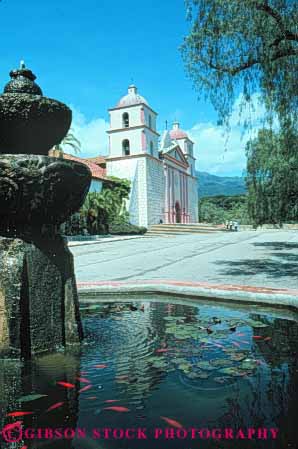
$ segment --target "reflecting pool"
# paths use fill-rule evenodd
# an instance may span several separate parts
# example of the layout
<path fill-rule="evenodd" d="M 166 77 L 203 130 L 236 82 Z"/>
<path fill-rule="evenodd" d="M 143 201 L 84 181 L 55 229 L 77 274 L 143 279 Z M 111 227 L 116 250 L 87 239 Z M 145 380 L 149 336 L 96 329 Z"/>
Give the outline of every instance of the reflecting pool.
<path fill-rule="evenodd" d="M 1 426 L 19 423 L 9 434 L 17 440 L 21 426 L 23 432 L 19 442 L 2 444 L 4 448 L 95 449 L 182 449 L 209 448 L 226 449 L 297 448 L 298 436 L 298 367 L 297 356 L 298 326 L 294 314 L 276 310 L 263 310 L 256 307 L 232 307 L 204 302 L 195 302 L 163 297 L 125 298 L 116 299 L 84 299 L 81 308 L 85 337 L 83 345 L 78 349 L 71 349 L 66 352 L 39 357 L 26 364 L 14 361 L 2 361 L 0 375 Z"/>

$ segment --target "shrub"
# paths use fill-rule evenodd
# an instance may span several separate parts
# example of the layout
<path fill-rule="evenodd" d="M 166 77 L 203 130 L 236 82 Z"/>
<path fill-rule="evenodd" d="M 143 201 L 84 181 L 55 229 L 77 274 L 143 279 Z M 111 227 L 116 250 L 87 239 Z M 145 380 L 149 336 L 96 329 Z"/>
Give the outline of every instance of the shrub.
<path fill-rule="evenodd" d="M 114 223 L 109 225 L 109 233 L 113 235 L 142 235 L 146 233 L 148 228 L 136 226 L 128 223 Z"/>

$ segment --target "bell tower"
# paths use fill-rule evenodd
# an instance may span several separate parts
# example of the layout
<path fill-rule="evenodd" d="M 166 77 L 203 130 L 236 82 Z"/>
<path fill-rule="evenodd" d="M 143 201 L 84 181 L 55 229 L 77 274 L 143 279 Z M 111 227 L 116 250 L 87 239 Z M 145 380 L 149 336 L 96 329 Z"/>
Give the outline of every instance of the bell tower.
<path fill-rule="evenodd" d="M 127 206 L 131 224 L 148 227 L 151 223 L 159 223 L 163 216 L 164 194 L 164 181 L 163 164 L 159 157 L 158 139 L 159 135 L 156 130 L 156 120 L 157 114 L 149 105 L 145 98 L 138 94 L 136 85 L 129 85 L 127 94 L 123 96 L 114 108 L 109 109 L 110 119 L 110 128 L 107 132 L 109 136 L 109 155 L 107 159 L 107 175 L 128 179 L 131 183 L 130 197 Z"/>
<path fill-rule="evenodd" d="M 109 109 L 110 119 L 110 129 L 107 131 L 109 136 L 109 157 L 128 157 L 134 155 L 146 153 L 154 157 L 158 157 L 158 139 L 159 135 L 156 130 L 156 112 L 151 109 L 144 97 L 138 94 L 137 87 L 133 84 L 128 87 L 128 94 L 121 98 L 115 108 Z"/>

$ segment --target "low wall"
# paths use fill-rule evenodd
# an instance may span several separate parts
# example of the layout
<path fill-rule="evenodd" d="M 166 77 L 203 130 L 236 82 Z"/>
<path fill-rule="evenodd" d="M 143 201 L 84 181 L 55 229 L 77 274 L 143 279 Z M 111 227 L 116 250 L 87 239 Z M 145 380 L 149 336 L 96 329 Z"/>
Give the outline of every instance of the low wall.
<path fill-rule="evenodd" d="M 282 227 L 276 224 L 266 224 L 257 227 L 257 230 L 264 230 L 268 229 L 283 230 L 281 229 L 288 230 L 298 230 L 298 223 L 292 224 L 286 224 L 286 223 L 282 225 Z M 251 230 L 256 229 L 251 225 L 241 225 L 240 223 L 240 230 Z"/>

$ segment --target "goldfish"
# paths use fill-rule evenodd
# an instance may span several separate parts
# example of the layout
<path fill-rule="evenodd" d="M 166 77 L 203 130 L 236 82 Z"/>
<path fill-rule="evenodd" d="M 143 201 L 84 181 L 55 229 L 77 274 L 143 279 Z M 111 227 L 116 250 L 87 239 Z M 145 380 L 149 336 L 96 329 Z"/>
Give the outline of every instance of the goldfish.
<path fill-rule="evenodd" d="M 75 378 L 82 383 L 91 383 L 90 380 L 86 379 L 88 378 L 80 377 Z"/>
<path fill-rule="evenodd" d="M 79 393 L 81 393 L 90 389 L 91 387 L 92 389 L 92 385 L 88 385 L 84 387 L 79 390 Z"/>
<path fill-rule="evenodd" d="M 126 412 L 131 411 L 127 408 L 122 406 L 109 406 L 111 407 L 106 407 L 102 409 L 105 410 L 109 410 L 119 412 Z"/>
<path fill-rule="evenodd" d="M 56 384 L 63 386 L 67 388 L 75 388 L 75 385 L 74 384 L 62 381 L 57 381 Z"/>
<path fill-rule="evenodd" d="M 59 402 L 57 403 L 56 403 L 49 407 L 46 411 L 47 412 L 48 412 L 61 407 L 64 403 L 65 402 Z"/>
<path fill-rule="evenodd" d="M 173 419 L 162 416 L 161 415 L 161 419 L 162 419 L 168 424 L 173 427 L 180 429 L 183 428 L 182 424 L 179 422 Z"/>
<path fill-rule="evenodd" d="M 32 415 L 33 413 L 34 412 L 18 411 L 14 411 L 16 412 L 11 412 L 6 415 L 6 416 L 15 417 L 19 417 L 28 415 Z"/>

